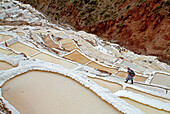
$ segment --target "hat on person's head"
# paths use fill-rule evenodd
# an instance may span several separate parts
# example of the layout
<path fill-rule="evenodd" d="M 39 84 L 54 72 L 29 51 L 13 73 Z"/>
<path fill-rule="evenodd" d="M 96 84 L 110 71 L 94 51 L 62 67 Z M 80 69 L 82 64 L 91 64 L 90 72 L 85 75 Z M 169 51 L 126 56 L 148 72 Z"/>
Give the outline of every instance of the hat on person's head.
<path fill-rule="evenodd" d="M 130 67 L 127 67 L 128 70 L 130 70 Z"/>

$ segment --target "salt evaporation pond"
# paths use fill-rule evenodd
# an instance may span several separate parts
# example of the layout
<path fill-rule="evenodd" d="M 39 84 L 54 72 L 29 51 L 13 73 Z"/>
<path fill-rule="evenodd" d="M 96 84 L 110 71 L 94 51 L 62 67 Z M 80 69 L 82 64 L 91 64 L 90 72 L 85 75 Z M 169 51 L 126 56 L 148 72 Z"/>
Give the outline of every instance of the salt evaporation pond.
<path fill-rule="evenodd" d="M 2 94 L 4 98 L 20 112 L 24 114 L 26 113 L 37 114 L 35 113 L 43 114 L 52 113 L 57 114 L 55 113 L 65 114 L 67 113 L 78 114 L 82 113 L 86 114 L 93 113 L 102 114 L 121 113 L 111 105 L 105 102 L 92 92 L 75 81 L 60 74 L 41 71 L 30 71 L 28 72 L 20 75 L 6 82 L 2 87 Z"/>
<path fill-rule="evenodd" d="M 135 93 L 143 95 L 154 99 L 162 101 L 168 103 L 170 103 L 170 100 L 168 99 L 163 98 L 149 94 L 150 93 L 143 92 L 129 87 L 126 88 L 127 91 L 131 91 Z"/>
<path fill-rule="evenodd" d="M 62 65 L 63 66 L 70 69 L 76 68 L 78 66 L 76 64 L 63 60 L 62 60 L 58 58 L 53 57 L 44 53 L 40 53 L 36 55 L 33 57 L 33 58 L 42 60 L 53 63 Z"/>
<path fill-rule="evenodd" d="M 8 70 L 12 68 L 14 67 L 10 64 L 6 62 L 2 61 L 0 61 L 0 70 Z"/>
<path fill-rule="evenodd" d="M 164 85 L 168 87 L 170 87 L 170 78 L 169 77 L 170 75 L 166 74 L 168 75 L 161 73 L 157 73 L 155 74 L 154 75 L 154 76 L 151 82 L 152 83 L 157 84 Z"/>
<path fill-rule="evenodd" d="M 105 81 L 100 79 L 92 78 L 88 78 L 90 79 L 99 85 L 105 88 L 108 88 L 112 93 L 116 93 L 115 92 L 122 89 L 122 85 L 116 83 Z"/>
<path fill-rule="evenodd" d="M 128 103 L 136 107 L 137 108 L 138 108 L 147 114 L 169 114 L 169 112 L 163 110 L 157 109 L 153 107 L 140 103 L 136 101 L 132 100 L 131 99 L 122 97 L 122 99 L 126 101 Z"/>
<path fill-rule="evenodd" d="M 20 52 L 24 52 L 25 54 L 30 56 L 39 52 L 39 51 L 35 49 L 23 44 L 19 42 L 16 43 L 11 45 L 10 48 L 14 49 L 16 51 Z"/>
<path fill-rule="evenodd" d="M 7 54 L 12 53 L 10 51 L 0 48 L 0 54 Z"/>
<path fill-rule="evenodd" d="M 9 39 L 13 38 L 13 36 L 0 34 L 0 42 L 5 41 Z"/>

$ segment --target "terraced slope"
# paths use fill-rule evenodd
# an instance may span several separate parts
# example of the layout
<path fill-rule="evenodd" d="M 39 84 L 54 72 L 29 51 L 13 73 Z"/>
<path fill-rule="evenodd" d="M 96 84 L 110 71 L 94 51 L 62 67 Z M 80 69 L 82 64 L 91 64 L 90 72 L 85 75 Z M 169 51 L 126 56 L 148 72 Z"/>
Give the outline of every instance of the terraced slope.
<path fill-rule="evenodd" d="M 0 30 L 0 85 L 2 89 L 0 89 L 0 98 L 3 102 L 0 101 L 0 110 L 3 113 L 10 111 L 15 114 L 19 113 L 18 111 L 25 113 L 32 113 L 30 109 L 38 109 L 38 112 L 49 112 L 49 110 L 52 112 L 59 111 L 55 106 L 61 105 L 58 108 L 71 113 L 71 111 L 81 112 L 73 109 L 75 108 L 82 111 L 82 113 L 89 112 L 97 113 L 97 111 L 91 106 L 93 102 L 90 101 L 89 94 L 93 94 L 93 96 L 97 98 L 95 103 L 97 103 L 97 99 L 101 102 L 94 106 L 99 109 L 98 105 L 102 105 L 99 112 L 104 113 L 101 111 L 107 111 L 130 114 L 134 113 L 143 114 L 143 112 L 149 113 L 155 111 L 155 113 L 170 113 L 170 87 L 169 83 L 170 79 L 170 66 L 157 60 L 157 57 L 151 56 L 138 55 L 122 47 L 117 44 L 108 42 L 100 39 L 96 35 L 87 33 L 83 31 L 75 31 L 69 28 L 59 24 L 53 24 L 41 13 L 27 4 L 23 4 L 14 0 L 4 0 L 0 2 L 0 17 L 1 21 Z M 124 83 L 125 79 L 127 76 L 127 67 L 131 68 L 135 71 L 136 75 L 134 78 L 134 84 Z M 66 77 L 69 77 L 70 82 L 77 83 L 75 87 L 77 88 L 81 87 L 89 91 L 87 94 L 81 93 L 79 89 L 71 88 L 74 86 L 66 81 Z M 55 79 L 60 77 L 63 81 Z M 66 98 L 71 102 L 66 103 Z M 48 77 L 44 79 L 42 76 Z M 71 97 L 71 93 L 75 98 Z M 84 108 L 89 105 L 91 107 Z M 64 91 L 69 90 L 68 93 Z M 60 102 L 58 99 L 60 95 Z M 45 107 L 43 110 L 41 106 Z M 49 97 L 52 100 L 48 100 Z M 77 108 L 77 104 L 80 108 Z M 84 105 L 85 107 L 81 110 Z M 77 101 L 82 101 L 81 103 Z"/>
<path fill-rule="evenodd" d="M 167 63 L 170 64 L 170 48 L 169 44 L 170 38 L 169 39 L 170 33 L 170 27 L 169 22 L 170 24 L 169 16 L 170 0 L 55 0 L 51 1 L 37 0 L 18 0 L 24 3 L 29 3 L 37 9 L 47 15 L 51 19 L 55 22 L 55 21 L 68 24 L 72 26 L 77 30 L 83 30 L 90 33 L 93 33 L 99 36 L 103 39 L 105 39 L 111 42 L 115 42 L 129 49 L 138 54 L 141 54 L 158 56 L 158 59 Z"/>

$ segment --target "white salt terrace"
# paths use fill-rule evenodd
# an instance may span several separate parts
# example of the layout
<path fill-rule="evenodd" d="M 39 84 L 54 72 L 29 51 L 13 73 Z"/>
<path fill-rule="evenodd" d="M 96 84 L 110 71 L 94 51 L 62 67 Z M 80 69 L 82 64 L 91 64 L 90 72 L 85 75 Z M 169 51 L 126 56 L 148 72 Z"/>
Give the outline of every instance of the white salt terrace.
<path fill-rule="evenodd" d="M 132 99 L 127 98 L 125 97 L 121 97 L 121 94 L 120 97 L 121 98 L 130 104 L 133 105 L 138 108 L 147 113 L 151 113 L 152 111 L 156 113 L 160 113 L 162 114 L 166 113 L 168 114 L 169 112 L 164 110 L 158 109 L 151 106 L 149 106 L 145 104 L 139 102 Z M 106 81 L 101 79 L 99 79 L 88 77 L 90 79 L 95 82 L 99 85 L 105 88 L 108 88 L 111 92 L 115 93 L 117 91 L 122 89 L 121 84 L 117 84 L 113 82 Z M 153 99 L 159 100 L 166 103 L 170 103 L 170 99 L 162 98 L 162 96 L 160 97 L 161 96 L 156 96 L 149 93 L 143 92 L 130 87 L 126 87 L 126 90 L 131 91 L 138 94 L 143 95 L 147 97 L 149 97 Z"/>
<path fill-rule="evenodd" d="M 1 0 L 0 9 L 1 7 L 0 19 L 10 21 L 23 20 L 27 21 L 30 25 L 18 26 L 0 26 L 1 33 L 0 34 L 0 41 L 2 48 L 0 46 L 0 83 L 5 82 L 2 87 L 2 96 L 21 113 L 73 113 L 77 114 L 82 113 L 97 113 L 101 114 L 120 113 L 164 113 L 162 114 L 170 113 L 170 84 L 169 86 L 170 78 L 170 67 L 167 65 L 155 60 L 155 57 L 141 56 L 133 54 L 130 51 L 126 50 L 121 53 L 114 46 L 115 44 L 100 41 L 96 35 L 86 33 L 85 31 L 76 32 L 72 30 L 67 30 L 57 25 L 52 24 L 47 20 L 42 18 L 43 15 L 28 5 L 19 4 L 16 0 L 14 5 L 13 0 L 5 3 Z M 124 81 L 127 76 L 127 66 L 133 69 L 136 73 L 134 84 L 124 83 Z M 45 44 L 46 46 L 60 51 L 56 54 L 50 52 L 34 41 Z M 26 60 L 16 55 L 21 52 L 25 53 L 30 59 Z M 37 69 L 46 71 L 33 71 L 35 65 Z M 20 5 L 26 8 L 25 10 L 19 8 Z M 40 23 L 40 26 L 32 26 L 37 23 Z M 5 47 L 4 41 L 6 42 L 8 47 Z M 11 66 L 12 63 L 19 67 Z M 97 45 L 95 48 L 91 43 Z M 16 69 L 17 74 L 13 73 Z M 61 50 L 63 46 L 65 50 Z M 158 102 L 158 106 L 154 104 Z M 57 73 L 47 72 L 52 71 Z M 31 44 L 37 44 L 35 46 Z M 12 111 L 14 110 L 9 107 Z M 75 80 L 79 82 L 78 84 Z"/>
<path fill-rule="evenodd" d="M 20 52 L 24 52 L 27 56 L 30 56 L 34 54 L 39 52 L 39 51 L 35 49 L 23 44 L 19 42 L 18 42 L 14 44 L 13 44 L 10 46 L 9 47 L 16 51 Z"/>
<path fill-rule="evenodd" d="M 100 64 L 93 61 L 92 61 L 84 55 L 83 55 L 78 51 L 77 50 L 73 51 L 73 52 L 69 54 L 64 56 L 64 58 L 66 58 L 73 61 L 83 64 L 85 64 L 91 67 L 99 70 L 109 72 L 107 73 L 112 73 L 112 74 L 116 73 L 117 70 L 115 68 L 111 68 L 101 65 Z"/>
<path fill-rule="evenodd" d="M 75 40 L 79 42 L 77 43 L 81 45 L 80 48 L 83 52 L 89 56 L 94 58 L 98 58 L 98 60 L 103 59 L 103 61 L 107 61 L 112 63 L 117 59 L 112 56 L 108 55 L 107 55 L 95 49 L 93 49 L 95 48 L 83 39 L 79 37 L 80 38 Z"/>
<path fill-rule="evenodd" d="M 115 74 L 117 71 L 117 69 L 113 68 L 111 68 L 101 65 L 100 64 L 93 61 L 92 61 L 85 56 L 81 54 L 81 53 L 77 51 L 73 51 L 73 52 L 69 54 L 64 56 L 64 58 L 66 58 L 73 61 L 83 64 L 85 64 L 91 67 L 99 70 L 108 72 L 109 73 L 114 74 L 121 77 L 125 78 L 127 77 L 127 73 L 125 72 L 119 72 L 116 74 Z M 135 76 L 134 80 L 136 81 L 140 81 L 145 82 L 145 81 L 147 78 L 148 77 L 137 76 L 139 75 Z"/>
<path fill-rule="evenodd" d="M 41 30 L 30 31 L 33 33 L 41 33 L 42 35 L 46 35 L 48 33 L 47 30 L 45 30 L 41 29 Z"/>
<path fill-rule="evenodd" d="M 144 92 L 130 87 L 126 87 L 127 92 L 128 91 L 132 91 L 132 92 L 140 94 L 148 97 L 162 101 L 168 103 L 170 103 L 170 99 L 163 98 L 158 96 L 153 95 L 149 93 Z"/>
<path fill-rule="evenodd" d="M 96 38 L 96 35 L 92 34 L 87 34 L 87 33 L 83 31 L 79 31 L 78 34 L 79 35 L 88 39 L 90 38 L 93 39 L 91 38 Z"/>
<path fill-rule="evenodd" d="M 13 38 L 13 36 L 8 35 L 0 34 L 0 42 L 5 41 L 9 39 Z"/>
<path fill-rule="evenodd" d="M 170 75 L 161 73 L 157 73 L 153 75 L 153 79 L 152 79 L 151 83 L 157 84 L 164 85 L 168 87 L 170 87 Z"/>
<path fill-rule="evenodd" d="M 34 56 L 33 57 L 33 58 L 42 60 L 53 63 L 58 64 L 60 64 L 65 67 L 71 69 L 75 68 L 78 66 L 76 64 L 63 60 L 60 59 L 52 56 L 50 55 L 48 55 L 44 53 L 40 53 Z"/>
<path fill-rule="evenodd" d="M 29 56 L 31 56 L 36 59 L 44 60 L 48 62 L 51 62 L 56 64 L 60 64 L 66 67 L 67 68 L 73 68 L 77 67 L 77 65 L 67 61 L 63 60 L 60 59 L 49 55 L 44 53 L 39 53 L 39 51 L 23 44 L 18 42 L 19 43 L 16 43 L 10 46 L 9 47 L 14 50 L 18 52 L 22 52 Z"/>
<path fill-rule="evenodd" d="M 65 38 L 67 38 L 65 39 L 69 38 L 71 37 L 64 32 L 60 31 L 57 32 L 55 32 L 54 36 Z"/>
<path fill-rule="evenodd" d="M 70 39 L 63 39 L 57 42 L 61 43 L 63 48 L 68 51 L 71 51 L 75 49 L 80 49 L 75 45 L 74 41 L 73 41 Z"/>
<path fill-rule="evenodd" d="M 75 32 L 72 30 L 63 30 L 64 32 L 70 35 L 75 35 Z"/>
<path fill-rule="evenodd" d="M 103 47 L 105 48 L 113 53 L 118 57 L 121 57 L 121 54 L 118 52 L 119 51 L 113 48 L 114 47 L 110 48 L 111 47 L 107 48 L 107 46 Z"/>
<path fill-rule="evenodd" d="M 3 70 L 8 70 L 14 67 L 10 64 L 4 61 L 0 61 L 0 71 Z"/>
<path fill-rule="evenodd" d="M 71 55 L 71 58 L 66 56 L 66 55 L 65 58 L 69 58 L 71 60 L 75 61 L 76 62 L 82 63 L 81 61 L 85 62 L 83 64 L 85 64 L 88 63 L 87 65 L 91 67 L 95 68 L 103 71 L 106 71 L 113 74 L 116 73 L 117 70 L 116 69 L 110 69 L 110 68 L 105 67 L 98 64 L 94 62 L 90 62 L 89 64 L 88 62 L 91 61 L 87 59 L 85 56 L 83 56 L 81 57 L 81 54 L 78 54 L 78 55 L 74 55 L 74 53 L 76 53 L 76 51 Z M 28 47 L 28 46 L 25 46 L 22 44 L 20 43 L 16 43 L 15 45 L 14 44 L 10 46 L 13 49 L 20 52 L 26 52 L 27 55 L 33 55 L 39 51 L 34 52 L 35 50 L 32 50 L 31 48 Z M 143 82 L 147 79 L 146 77 L 136 76 L 134 80 L 136 80 L 136 81 L 142 81 Z M 53 59 L 55 59 L 55 58 L 52 59 L 53 61 L 49 61 L 49 59 L 44 59 L 45 57 L 41 57 L 37 55 L 38 58 L 42 60 L 45 60 L 49 62 L 53 62 L 53 63 L 60 63 L 58 61 L 53 62 L 54 61 Z M 125 78 L 127 74 L 122 72 L 118 72 L 116 75 L 120 76 L 119 76 Z M 70 40 L 69 39 L 68 40 L 66 39 L 61 41 L 62 42 L 64 43 L 64 42 L 73 41 L 71 39 Z M 73 67 L 70 67 L 70 65 L 68 66 L 68 68 L 75 68 L 74 66 Z M 46 55 L 47 58 L 50 58 L 48 55 Z M 46 56 L 42 54 L 42 55 L 40 54 L 41 56 L 43 55 L 44 56 Z M 54 42 L 52 40 L 50 42 Z M 82 57 L 84 58 L 82 61 Z M 17 47 L 16 47 L 16 44 L 17 44 Z M 36 56 L 34 58 L 36 58 Z M 81 57 L 80 59 L 79 57 Z M 125 63 L 127 63 L 127 61 Z M 65 66 L 67 66 L 66 64 Z M 49 37 L 46 37 L 49 38 Z M 18 47 L 20 47 L 18 48 Z M 71 59 L 71 58 L 73 58 Z M 77 58 L 75 59 L 75 58 Z M 77 60 L 79 60 L 77 61 Z M 45 39 L 46 39 L 46 38 Z M 21 48 L 22 47 L 22 48 Z M 26 49 L 25 48 L 26 48 Z M 29 48 L 29 49 L 28 49 Z M 25 49 L 25 50 L 24 49 Z M 30 51 L 31 50 L 31 51 Z M 27 52 L 26 51 L 27 51 Z M 30 52 L 31 52 L 31 53 Z M 124 61 L 123 61 L 124 62 Z M 63 64 L 64 65 L 64 64 Z"/>
<path fill-rule="evenodd" d="M 87 65 L 94 68 L 99 70 L 108 72 L 109 73 L 114 74 L 118 71 L 117 70 L 116 68 L 112 68 L 104 66 L 100 64 L 93 61 L 91 63 L 90 61 Z"/>
<path fill-rule="evenodd" d="M 104 80 L 102 79 L 96 78 L 88 77 L 89 79 L 95 82 L 99 85 L 105 88 L 108 88 L 111 92 L 115 93 L 117 91 L 122 89 L 122 85 L 118 83 L 113 82 Z M 130 87 L 126 87 L 125 90 L 133 92 L 138 94 L 143 95 L 150 98 L 154 99 L 159 100 L 166 103 L 170 103 L 170 98 L 163 98 L 163 96 L 151 95 L 153 94 L 144 91 L 138 90 L 134 88 Z"/>
<path fill-rule="evenodd" d="M 69 54 L 64 56 L 64 58 L 66 58 L 73 61 L 83 64 L 85 64 L 89 62 L 91 60 L 87 58 L 78 51 L 76 50 L 74 51 L 73 52 Z"/>
<path fill-rule="evenodd" d="M 144 77 L 136 75 L 134 78 L 135 81 L 137 81 L 146 82 L 144 81 L 148 78 L 146 77 Z M 118 77 L 126 78 L 127 77 L 127 73 L 122 71 L 118 71 L 115 75 L 120 76 Z"/>
<path fill-rule="evenodd" d="M 59 46 L 55 41 L 54 43 L 54 39 L 53 41 L 49 35 L 45 37 L 44 36 L 43 40 L 46 45 L 53 48 L 59 48 Z"/>
<path fill-rule="evenodd" d="M 22 113 L 28 113 L 28 112 L 33 114 L 36 113 L 72 113 L 76 114 L 85 113 L 96 113 L 100 114 L 121 113 L 118 111 L 112 106 L 103 101 L 93 93 L 89 90 L 82 86 L 78 83 L 60 74 L 55 73 L 51 73 L 39 71 L 32 71 L 27 73 L 26 73 L 19 76 L 5 83 L 2 89 L 3 93 L 3 97 L 9 101 L 13 106 Z"/>
<path fill-rule="evenodd" d="M 38 35 L 33 35 L 32 38 L 36 41 L 41 42 L 42 41 Z"/>
<path fill-rule="evenodd" d="M 23 32 L 18 32 L 16 33 L 20 36 L 25 36 L 25 33 Z"/>
<path fill-rule="evenodd" d="M 121 98 L 130 104 L 140 109 L 144 112 L 148 114 L 169 114 L 169 112 L 167 111 L 162 110 L 151 107 L 141 103 L 128 98 L 121 97 Z"/>
<path fill-rule="evenodd" d="M 1 48 L 0 49 L 0 54 L 6 54 L 6 55 L 11 53 L 12 52 Z"/>
<path fill-rule="evenodd" d="M 93 78 L 88 77 L 88 78 L 96 83 L 101 86 L 105 88 L 108 88 L 112 93 L 116 93 L 115 92 L 122 89 L 123 88 L 121 84 L 114 83 L 102 80 L 101 79 Z"/>
<path fill-rule="evenodd" d="M 161 66 L 157 63 L 152 63 L 152 66 L 156 67 L 156 68 L 165 72 L 169 72 L 170 74 L 170 67 L 165 68 Z"/>
<path fill-rule="evenodd" d="M 138 71 L 145 71 L 147 69 L 139 65 L 137 65 L 133 63 L 131 63 L 127 61 L 124 61 L 120 64 L 126 65 L 124 66 L 129 67 Z"/>

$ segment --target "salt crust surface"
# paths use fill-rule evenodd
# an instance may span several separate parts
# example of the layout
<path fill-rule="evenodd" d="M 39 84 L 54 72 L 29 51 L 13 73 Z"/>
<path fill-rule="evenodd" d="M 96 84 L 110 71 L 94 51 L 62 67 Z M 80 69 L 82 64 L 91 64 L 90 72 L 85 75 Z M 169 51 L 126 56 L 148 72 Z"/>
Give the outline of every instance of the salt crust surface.
<path fill-rule="evenodd" d="M 63 74 L 66 76 L 68 76 L 77 81 L 86 87 L 90 89 L 94 92 L 104 100 L 111 104 L 119 110 L 124 113 L 135 114 L 143 113 L 142 111 L 127 103 L 115 95 L 110 92 L 109 90 L 97 85 L 97 84 L 92 81 L 89 80 L 88 77 L 79 71 L 67 69 L 64 67 L 60 65 L 50 63 L 42 61 L 37 61 L 25 60 L 25 58 L 20 56 L 15 57 L 11 56 L 5 56 L 7 55 L 2 56 L 1 54 L 0 59 L 1 60 L 5 60 L 14 65 L 18 65 L 18 67 L 10 69 L 10 70 L 0 72 L 1 76 L 0 75 L 1 80 L 0 82 L 1 86 L 2 86 L 4 82 L 16 76 L 17 75 L 21 74 L 30 70 L 39 70 L 55 72 Z M 10 106 L 9 108 L 11 109 Z"/>
<path fill-rule="evenodd" d="M 34 61 L 33 59 L 27 60 L 25 60 L 25 58 L 19 55 L 15 56 L 10 56 L 0 54 L 0 60 L 3 60 L 16 66 L 19 66 L 6 71 L 1 71 L 0 74 L 1 81 L 0 82 L 1 86 L 2 86 L 4 82 L 18 75 L 31 70 L 39 70 L 55 72 L 63 74 L 66 76 L 68 76 L 77 81 L 86 87 L 90 89 L 94 92 L 104 100 L 111 104 L 119 110 L 124 113 L 135 114 L 143 113 L 143 112 L 131 105 L 130 105 L 118 97 L 120 96 L 127 97 L 143 103 L 143 104 L 147 104 L 154 107 L 168 111 L 170 111 L 170 105 L 169 103 L 165 103 L 157 100 L 148 98 L 143 96 L 139 94 L 136 94 L 132 92 L 129 92 L 125 90 L 121 90 L 115 93 L 111 93 L 108 89 L 102 87 L 93 82 L 94 81 L 89 80 L 87 76 L 92 74 L 83 72 L 77 68 L 78 69 L 73 69 L 71 70 L 64 67 L 60 65 L 46 62 L 42 61 Z M 122 84 L 124 84 L 120 82 L 118 80 L 117 82 Z M 13 111 L 14 109 L 13 110 L 10 106 L 9 108 Z M 165 96 L 163 97 L 168 97 L 169 99 L 169 96 Z M 89 67 L 85 67 L 83 68 L 87 68 Z"/>

